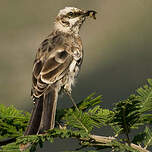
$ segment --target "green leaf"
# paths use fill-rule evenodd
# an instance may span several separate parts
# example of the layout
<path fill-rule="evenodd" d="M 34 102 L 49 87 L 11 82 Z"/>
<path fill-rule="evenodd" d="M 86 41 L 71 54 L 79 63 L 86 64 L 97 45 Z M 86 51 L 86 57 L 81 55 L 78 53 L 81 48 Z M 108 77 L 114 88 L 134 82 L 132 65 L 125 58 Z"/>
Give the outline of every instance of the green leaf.
<path fill-rule="evenodd" d="M 144 144 L 144 148 L 147 149 L 147 147 L 151 146 L 152 144 L 152 130 L 148 127 L 146 127 L 144 131 L 145 132 L 142 132 L 135 136 L 132 142 L 136 144 Z"/>
<path fill-rule="evenodd" d="M 141 105 L 142 107 L 141 111 L 142 113 L 147 112 L 152 110 L 152 79 L 148 79 L 147 82 L 148 80 L 148 85 L 144 85 L 144 86 L 139 88 L 139 89 L 136 90 L 137 94 L 138 100 L 141 101 Z"/>
<path fill-rule="evenodd" d="M 93 107 L 96 105 L 101 103 L 102 101 L 101 102 L 102 96 L 98 96 L 94 98 L 95 94 L 96 93 L 93 93 L 90 95 L 82 101 L 77 105 L 79 109 L 83 111 Z"/>
<path fill-rule="evenodd" d="M 4 105 L 0 104 L 0 140 L 3 140 L 7 138 L 16 137 L 21 136 L 27 125 L 30 115 L 29 113 L 18 110 L 13 106 L 5 107 Z"/>
<path fill-rule="evenodd" d="M 19 146 L 17 145 L 15 144 L 17 143 L 10 143 L 12 144 L 7 144 L 7 145 L 0 147 L 3 149 L 1 150 L 0 151 L 1 152 L 20 152 Z"/>
<path fill-rule="evenodd" d="M 118 141 L 115 140 L 110 143 L 108 144 L 111 145 L 113 147 L 114 151 L 123 152 L 139 152 L 139 151 L 134 149 L 134 148 L 131 147 L 126 144 L 124 144 Z"/>
<path fill-rule="evenodd" d="M 137 129 L 138 125 L 140 125 L 140 120 L 139 122 L 141 113 L 140 111 L 141 107 L 141 102 L 137 100 L 136 96 L 135 95 L 131 95 L 128 99 L 121 101 L 119 101 L 119 102 L 115 104 L 114 111 L 113 109 L 114 114 L 111 121 L 111 125 L 114 126 L 118 126 L 117 129 L 117 134 L 122 133 L 129 134 L 130 130 L 133 129 Z"/>
<path fill-rule="evenodd" d="M 145 134 L 144 140 L 143 141 L 145 148 L 146 148 L 152 145 L 152 130 L 151 130 L 147 127 L 146 127 L 144 132 Z"/>

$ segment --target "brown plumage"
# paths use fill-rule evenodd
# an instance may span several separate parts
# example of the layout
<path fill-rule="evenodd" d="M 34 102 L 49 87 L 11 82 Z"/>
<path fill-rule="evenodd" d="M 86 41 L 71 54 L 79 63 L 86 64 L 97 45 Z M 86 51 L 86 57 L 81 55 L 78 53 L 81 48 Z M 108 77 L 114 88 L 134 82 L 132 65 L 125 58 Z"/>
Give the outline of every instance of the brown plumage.
<path fill-rule="evenodd" d="M 37 52 L 34 63 L 33 67 L 32 80 L 32 84 L 31 95 L 34 101 L 34 106 L 29 124 L 25 132 L 25 135 L 44 133 L 45 130 L 49 129 L 53 129 L 55 124 L 55 117 L 58 94 L 63 88 L 67 93 L 71 93 L 71 87 L 74 83 L 74 80 L 78 73 L 80 66 L 82 62 L 83 54 L 82 44 L 79 33 L 80 28 L 82 23 L 83 23 L 87 16 L 89 16 L 92 11 L 85 11 L 75 8 L 71 7 L 67 7 L 60 11 L 56 19 L 54 28 L 52 33 L 41 43 L 40 47 Z"/>

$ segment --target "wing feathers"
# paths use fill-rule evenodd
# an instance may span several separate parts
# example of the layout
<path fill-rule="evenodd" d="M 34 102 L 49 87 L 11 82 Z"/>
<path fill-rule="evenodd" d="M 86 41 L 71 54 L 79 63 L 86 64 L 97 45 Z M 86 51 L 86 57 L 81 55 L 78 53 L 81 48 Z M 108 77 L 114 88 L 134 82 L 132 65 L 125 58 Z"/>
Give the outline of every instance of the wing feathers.
<path fill-rule="evenodd" d="M 45 74 L 52 71 L 57 68 L 60 64 L 61 63 L 56 62 L 55 57 L 51 58 L 49 58 L 44 65 L 42 70 L 41 73 L 42 75 L 42 73 Z"/>
<path fill-rule="evenodd" d="M 72 57 L 69 56 L 64 63 L 60 64 L 58 67 L 51 71 L 47 71 L 49 72 L 44 74 L 43 73 L 42 71 L 41 76 L 42 81 L 46 82 L 47 83 L 51 83 L 52 81 L 52 83 L 57 80 L 59 80 L 57 78 L 59 77 L 61 73 L 62 73 L 67 69 L 70 64 L 72 60 Z"/>
<path fill-rule="evenodd" d="M 33 91 L 33 96 L 38 97 L 39 97 L 45 93 L 49 88 L 52 84 L 56 83 L 56 82 L 64 77 L 68 71 L 71 72 L 73 71 L 76 65 L 78 60 L 82 54 L 79 55 L 79 48 L 81 51 L 81 41 L 78 40 L 80 39 L 73 39 L 73 37 L 69 37 L 69 35 L 64 36 L 60 33 L 53 33 L 41 43 L 41 47 L 38 50 L 37 55 L 36 53 L 36 58 L 33 69 L 33 76 L 32 80 L 33 82 L 33 86 L 32 93 Z M 76 45 L 78 42 L 78 46 L 77 44 L 73 49 L 73 42 L 75 42 L 76 40 Z"/>
<path fill-rule="evenodd" d="M 62 51 L 57 53 L 55 57 L 55 60 L 60 63 L 64 63 L 67 58 L 69 54 L 64 50 Z"/>
<path fill-rule="evenodd" d="M 38 60 L 34 65 L 33 69 L 33 73 L 35 77 L 39 77 L 38 76 L 40 73 L 43 65 L 41 60 Z"/>
<path fill-rule="evenodd" d="M 54 83 L 58 80 L 62 78 L 65 74 L 65 72 L 68 68 L 72 62 L 73 58 L 71 54 L 70 54 L 65 50 L 63 48 L 57 49 L 55 51 L 55 49 L 50 52 L 52 53 L 47 53 L 44 59 L 44 56 L 39 59 L 39 60 L 37 59 L 34 65 L 33 72 L 33 79 L 32 77 L 33 83 L 33 92 L 34 96 L 39 97 L 49 88 L 49 85 Z"/>

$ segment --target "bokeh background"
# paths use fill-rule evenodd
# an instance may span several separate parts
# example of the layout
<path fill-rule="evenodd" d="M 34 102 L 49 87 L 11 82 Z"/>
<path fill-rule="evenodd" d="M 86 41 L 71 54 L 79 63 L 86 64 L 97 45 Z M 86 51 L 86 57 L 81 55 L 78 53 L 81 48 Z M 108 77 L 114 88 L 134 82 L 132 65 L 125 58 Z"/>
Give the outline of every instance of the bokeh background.
<path fill-rule="evenodd" d="M 81 29 L 81 33 L 85 54 L 83 65 L 76 85 L 73 89 L 73 96 L 77 102 L 78 102 L 93 92 L 96 92 L 103 95 L 104 101 L 101 105 L 105 108 L 111 108 L 114 103 L 122 99 L 127 98 L 129 94 L 134 93 L 135 89 L 144 84 L 147 78 L 152 78 L 152 0 L 96 0 L 44 0 L 1 0 L 0 11 L 0 75 L 0 104 L 10 105 L 13 104 L 17 108 L 30 111 L 32 107 L 32 102 L 30 98 L 31 78 L 32 66 L 36 51 L 40 43 L 52 30 L 54 19 L 60 9 L 64 8 L 66 6 L 72 6 L 84 9 L 93 9 L 97 11 L 97 20 L 89 19 Z M 38 151 L 48 152 L 53 149 L 56 152 L 66 150 L 74 150 L 78 143 L 74 140 L 63 140 L 57 139 L 54 144 L 47 144 L 44 148 Z M 71 106 L 71 103 L 68 98 L 62 97 L 58 103 L 58 108 Z M 104 134 L 109 135 L 112 133 L 107 130 L 104 130 Z"/>

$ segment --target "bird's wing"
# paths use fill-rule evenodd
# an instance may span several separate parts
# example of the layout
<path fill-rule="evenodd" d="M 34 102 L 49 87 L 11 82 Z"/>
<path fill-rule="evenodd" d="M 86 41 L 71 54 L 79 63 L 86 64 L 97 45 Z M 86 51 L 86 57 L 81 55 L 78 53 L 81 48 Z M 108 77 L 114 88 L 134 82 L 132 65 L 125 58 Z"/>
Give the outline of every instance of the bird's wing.
<path fill-rule="evenodd" d="M 33 68 L 33 73 L 32 82 L 33 80 L 32 96 L 36 97 L 37 98 L 41 96 L 48 88 L 49 85 L 53 84 L 58 80 L 62 78 L 65 74 L 67 70 L 73 59 L 73 56 L 65 49 L 67 49 L 64 45 L 60 45 L 54 44 L 56 45 L 51 44 L 49 39 L 43 41 L 42 46 L 38 51 L 36 57 Z"/>

